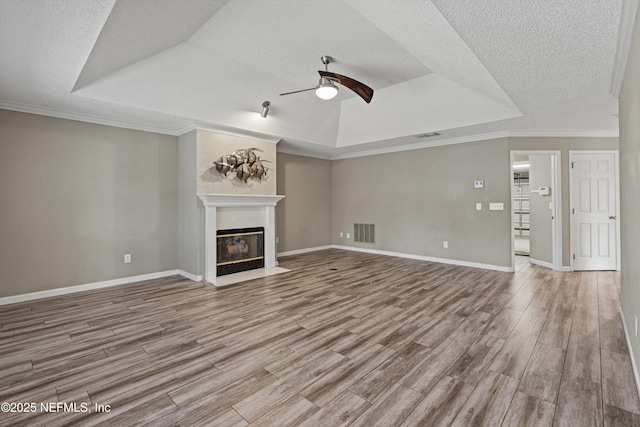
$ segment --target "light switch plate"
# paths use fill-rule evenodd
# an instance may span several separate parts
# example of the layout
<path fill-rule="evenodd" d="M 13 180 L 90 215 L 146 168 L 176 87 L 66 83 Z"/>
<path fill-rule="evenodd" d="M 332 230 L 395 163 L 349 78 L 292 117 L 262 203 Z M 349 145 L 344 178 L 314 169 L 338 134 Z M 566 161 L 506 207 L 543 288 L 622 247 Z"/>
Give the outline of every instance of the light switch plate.
<path fill-rule="evenodd" d="M 499 203 L 495 202 L 493 203 L 489 203 L 489 210 L 500 211 L 504 210 L 504 203 Z"/>
<path fill-rule="evenodd" d="M 482 203 L 476 203 L 476 210 L 478 211 L 482 210 Z"/>

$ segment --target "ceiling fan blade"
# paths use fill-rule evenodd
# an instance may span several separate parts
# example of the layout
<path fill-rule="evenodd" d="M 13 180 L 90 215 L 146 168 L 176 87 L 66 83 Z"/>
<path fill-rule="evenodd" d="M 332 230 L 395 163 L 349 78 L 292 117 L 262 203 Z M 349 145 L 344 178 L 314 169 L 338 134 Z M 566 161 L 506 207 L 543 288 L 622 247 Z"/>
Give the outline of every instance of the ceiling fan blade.
<path fill-rule="evenodd" d="M 308 91 L 315 90 L 315 87 L 313 88 L 306 89 L 295 91 L 285 93 L 281 93 L 280 96 L 293 94 Z"/>
<path fill-rule="evenodd" d="M 373 89 L 362 83 L 349 77 L 339 74 L 331 72 L 318 70 L 320 76 L 330 79 L 350 89 L 360 96 L 366 103 L 370 103 L 374 93 Z"/>

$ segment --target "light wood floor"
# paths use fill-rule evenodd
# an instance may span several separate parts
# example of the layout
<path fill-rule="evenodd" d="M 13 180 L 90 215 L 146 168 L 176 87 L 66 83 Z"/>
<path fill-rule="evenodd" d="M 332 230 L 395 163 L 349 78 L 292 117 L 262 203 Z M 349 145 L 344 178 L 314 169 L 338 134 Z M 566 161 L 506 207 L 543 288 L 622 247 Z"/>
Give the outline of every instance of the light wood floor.
<path fill-rule="evenodd" d="M 517 274 L 512 274 L 335 250 L 281 258 L 280 265 L 291 272 L 222 289 L 176 277 L 0 307 L 0 402 L 70 402 L 90 404 L 88 413 L 40 412 L 26 414 L 0 413 L 0 425 L 67 425 L 72 424 L 147 425 L 366 426 L 438 426 L 442 425 L 541 426 L 640 425 L 640 406 L 619 314 L 619 280 L 615 273 L 557 273 L 519 261 Z M 110 405 L 110 412 L 94 413 L 94 404 Z"/>

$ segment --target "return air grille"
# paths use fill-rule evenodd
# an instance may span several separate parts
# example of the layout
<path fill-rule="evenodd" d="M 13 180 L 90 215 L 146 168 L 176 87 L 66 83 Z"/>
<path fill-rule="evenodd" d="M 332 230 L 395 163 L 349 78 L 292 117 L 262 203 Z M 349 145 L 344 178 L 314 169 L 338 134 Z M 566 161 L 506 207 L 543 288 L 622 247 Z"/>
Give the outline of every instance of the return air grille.
<path fill-rule="evenodd" d="M 354 242 L 371 243 L 375 243 L 375 224 L 362 224 L 354 223 Z"/>

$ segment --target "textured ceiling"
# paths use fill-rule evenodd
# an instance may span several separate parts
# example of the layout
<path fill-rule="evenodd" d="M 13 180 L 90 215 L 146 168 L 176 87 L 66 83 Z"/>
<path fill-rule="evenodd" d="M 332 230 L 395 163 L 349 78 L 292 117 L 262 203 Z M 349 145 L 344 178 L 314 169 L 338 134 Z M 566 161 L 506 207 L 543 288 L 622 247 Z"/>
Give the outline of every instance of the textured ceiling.
<path fill-rule="evenodd" d="M 441 135 L 433 141 L 508 131 L 537 133 L 617 132 L 617 102 L 609 93 L 623 0 L 564 0 L 537 2 L 486 0 L 478 2 L 395 0 L 139 0 L 135 1 L 113 0 L 1 0 L 0 5 L 0 107 L 105 122 L 176 134 L 193 122 L 217 128 L 281 139 L 281 149 L 323 156 L 339 156 L 354 152 L 416 143 L 415 134 L 438 131 Z M 329 69 L 364 82 L 376 90 L 370 105 L 342 86 L 336 99 L 322 102 L 311 91 L 282 97 L 278 93 L 310 88 L 317 84 L 322 54 L 336 58 Z M 258 115 L 262 101 L 270 100 L 272 108 L 266 120 Z"/>

